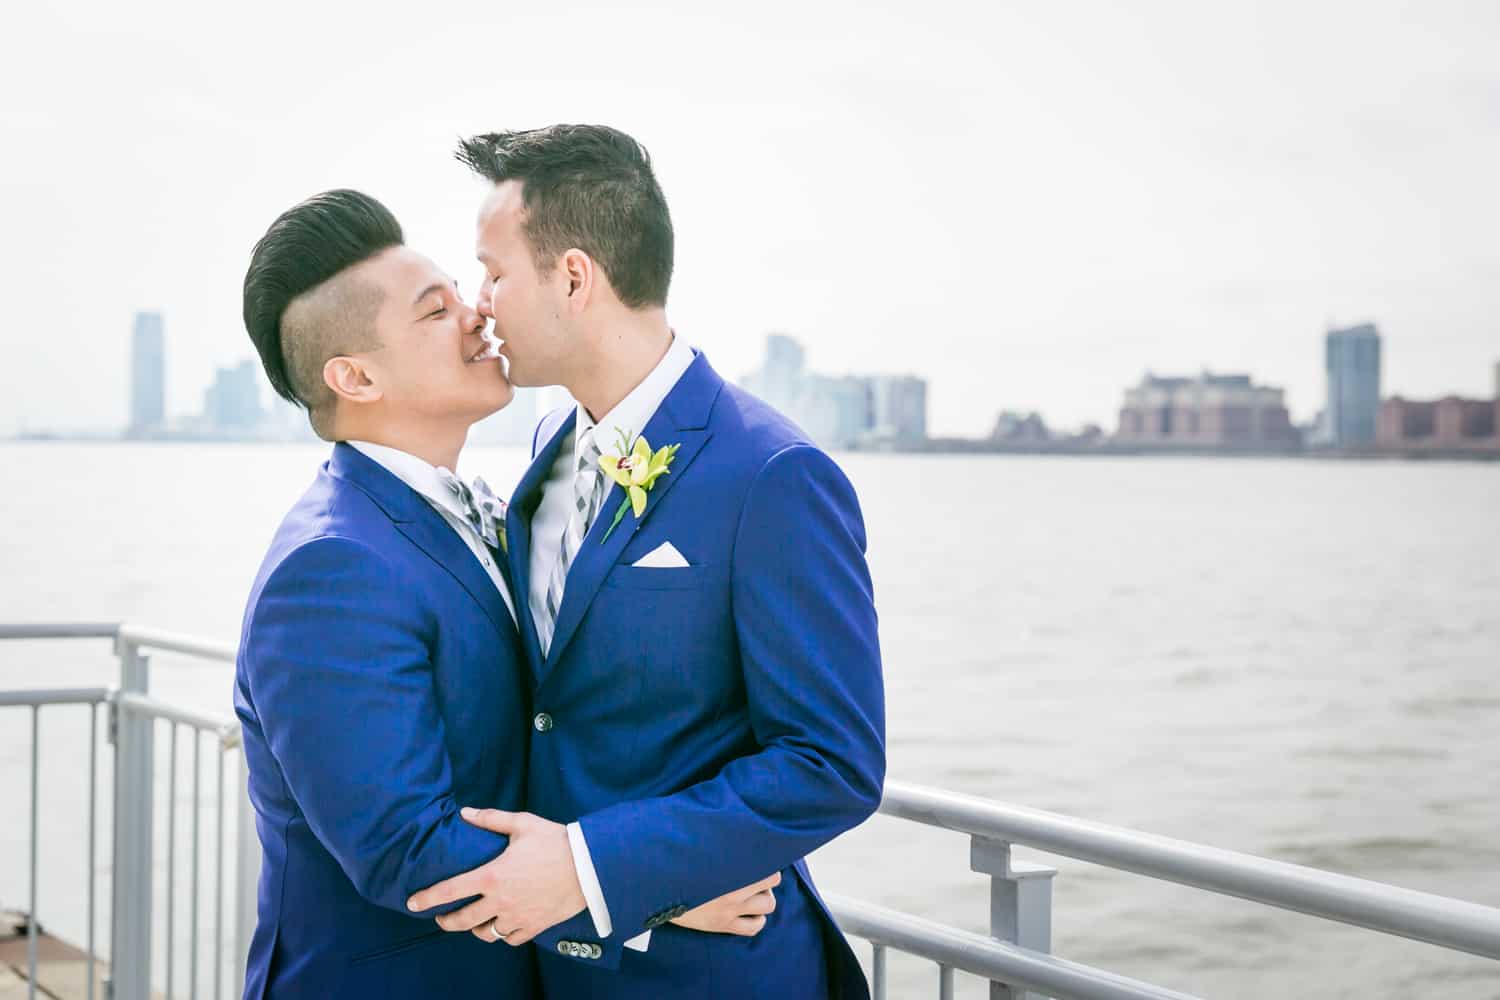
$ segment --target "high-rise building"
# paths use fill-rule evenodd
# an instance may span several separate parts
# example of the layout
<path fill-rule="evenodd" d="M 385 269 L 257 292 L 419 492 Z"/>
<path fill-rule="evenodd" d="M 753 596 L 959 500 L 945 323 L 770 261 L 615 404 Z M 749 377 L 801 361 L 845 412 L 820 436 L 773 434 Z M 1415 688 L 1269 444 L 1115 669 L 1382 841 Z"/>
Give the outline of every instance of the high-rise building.
<path fill-rule="evenodd" d="M 873 423 L 870 379 L 856 376 L 837 376 L 809 375 L 802 378 L 791 405 L 783 411 L 815 442 L 829 449 L 849 448 L 860 442 L 872 429 Z"/>
<path fill-rule="evenodd" d="M 1330 329 L 1326 336 L 1327 399 L 1324 434 L 1326 441 L 1336 447 L 1365 446 L 1375 443 L 1380 406 L 1381 350 L 1380 336 L 1374 324 L 1367 323 L 1345 329 Z"/>
<path fill-rule="evenodd" d="M 260 425 L 263 415 L 260 400 L 260 369 L 254 362 L 247 360 L 233 367 L 217 369 L 214 384 L 206 391 L 203 416 L 206 423 L 215 430 L 240 431 L 254 430 Z"/>
<path fill-rule="evenodd" d="M 793 338 L 782 334 L 772 334 L 767 337 L 765 358 L 760 369 L 740 381 L 743 386 L 772 406 L 790 416 L 803 390 L 805 353 L 801 344 Z"/>
<path fill-rule="evenodd" d="M 165 420 L 165 354 L 163 317 L 160 312 L 141 311 L 135 317 L 131 350 L 131 384 L 129 433 L 135 434 L 147 432 L 160 428 Z"/>
<path fill-rule="evenodd" d="M 1139 385 L 1128 390 L 1121 410 L 1116 440 L 1132 444 L 1220 448 L 1284 448 L 1300 445 L 1300 435 L 1291 423 L 1281 388 L 1254 385 L 1250 375 L 1217 375 L 1206 372 L 1197 377 L 1160 377 L 1148 374 Z"/>
<path fill-rule="evenodd" d="M 807 372 L 802 344 L 787 335 L 768 335 L 765 359 L 760 369 L 744 377 L 740 384 L 791 419 L 814 441 L 827 448 L 905 444 L 924 441 L 927 431 L 927 392 L 925 380 L 912 376 L 829 376 Z"/>
<path fill-rule="evenodd" d="M 906 443 L 924 441 L 927 436 L 927 385 L 925 380 L 914 376 L 875 376 L 870 378 L 872 418 L 872 436 L 879 440 Z"/>

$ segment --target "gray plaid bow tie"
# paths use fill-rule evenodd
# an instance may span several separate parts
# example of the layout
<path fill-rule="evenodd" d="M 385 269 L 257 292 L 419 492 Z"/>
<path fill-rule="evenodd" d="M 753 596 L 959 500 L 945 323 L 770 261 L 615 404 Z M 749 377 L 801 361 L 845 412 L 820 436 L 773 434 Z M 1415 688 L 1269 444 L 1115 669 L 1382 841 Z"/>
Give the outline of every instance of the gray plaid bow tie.
<path fill-rule="evenodd" d="M 438 467 L 437 471 L 440 478 L 464 506 L 466 518 L 488 545 L 506 552 L 505 523 L 507 507 L 505 501 L 496 496 L 481 477 L 475 477 L 471 487 L 446 467 Z"/>

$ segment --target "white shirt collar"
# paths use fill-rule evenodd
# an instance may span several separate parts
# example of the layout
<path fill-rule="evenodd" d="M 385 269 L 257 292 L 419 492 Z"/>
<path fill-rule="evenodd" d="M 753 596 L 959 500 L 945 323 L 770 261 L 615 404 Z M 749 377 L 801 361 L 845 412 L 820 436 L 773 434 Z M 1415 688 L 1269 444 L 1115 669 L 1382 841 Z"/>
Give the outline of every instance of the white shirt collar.
<path fill-rule="evenodd" d="M 577 404 L 574 440 L 574 468 L 582 458 L 580 445 L 585 431 L 594 427 L 594 441 L 602 453 L 609 454 L 617 449 L 620 434 L 635 435 L 641 434 L 664 400 L 694 361 L 695 354 L 687 342 L 674 334 L 672 342 L 663 358 L 632 391 L 596 423 L 581 403 Z M 667 442 L 650 442 L 656 448 Z"/>
<path fill-rule="evenodd" d="M 391 447 L 364 441 L 350 440 L 348 444 L 378 464 L 430 502 L 463 520 L 467 520 L 467 513 L 461 501 L 443 481 L 436 468 L 421 458 Z"/>

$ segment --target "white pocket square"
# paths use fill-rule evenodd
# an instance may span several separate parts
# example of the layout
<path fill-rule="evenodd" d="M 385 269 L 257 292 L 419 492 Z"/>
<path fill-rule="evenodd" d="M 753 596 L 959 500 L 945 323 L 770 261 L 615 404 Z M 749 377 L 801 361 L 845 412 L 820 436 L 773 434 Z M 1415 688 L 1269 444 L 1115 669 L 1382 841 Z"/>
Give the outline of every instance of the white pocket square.
<path fill-rule="evenodd" d="M 632 564 L 634 568 L 681 568 L 690 567 L 689 563 L 670 542 L 665 542 Z"/>

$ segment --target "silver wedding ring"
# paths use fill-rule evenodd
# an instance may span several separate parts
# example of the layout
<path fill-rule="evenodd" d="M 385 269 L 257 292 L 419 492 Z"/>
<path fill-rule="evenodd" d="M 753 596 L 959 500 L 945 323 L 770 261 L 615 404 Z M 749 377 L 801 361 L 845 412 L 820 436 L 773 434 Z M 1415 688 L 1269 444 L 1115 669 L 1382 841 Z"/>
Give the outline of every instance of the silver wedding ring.
<path fill-rule="evenodd" d="M 503 941 L 507 936 L 505 933 L 499 931 L 495 923 L 494 918 L 489 922 L 488 927 L 490 932 L 493 936 L 493 941 Z"/>

